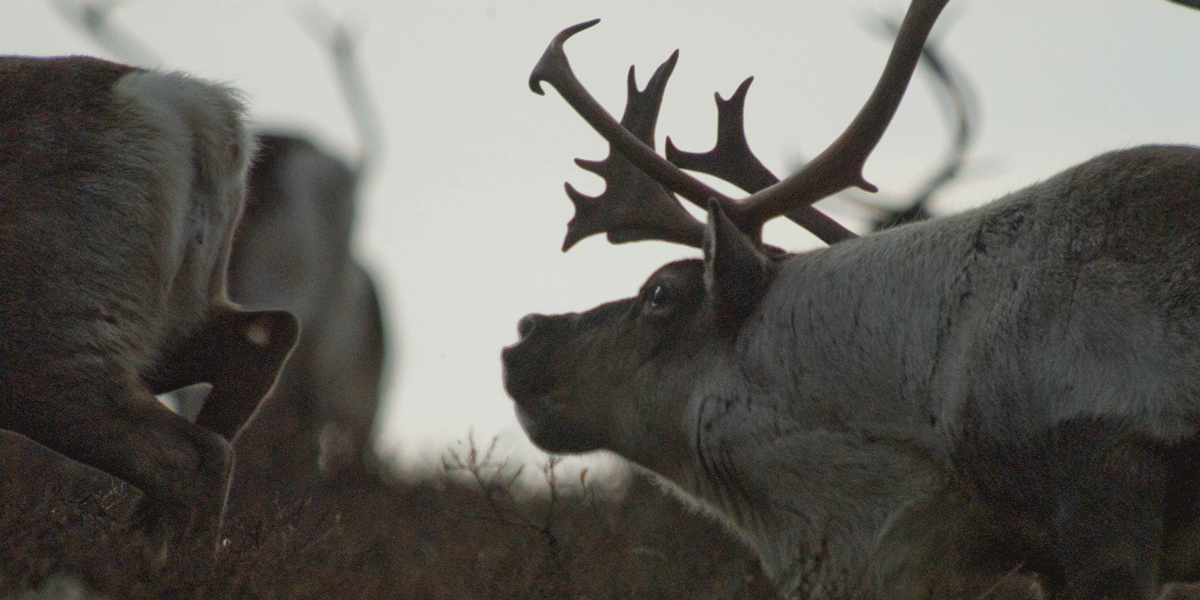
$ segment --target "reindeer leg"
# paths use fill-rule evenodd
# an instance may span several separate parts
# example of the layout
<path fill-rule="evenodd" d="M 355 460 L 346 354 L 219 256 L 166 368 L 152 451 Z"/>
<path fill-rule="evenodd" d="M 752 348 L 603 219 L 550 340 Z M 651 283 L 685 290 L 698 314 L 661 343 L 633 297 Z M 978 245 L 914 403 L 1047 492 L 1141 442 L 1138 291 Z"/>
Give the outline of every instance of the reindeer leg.
<path fill-rule="evenodd" d="M 231 441 L 250 418 L 273 385 L 298 336 L 298 322 L 291 314 L 281 310 L 248 311 L 228 309 L 218 313 L 181 348 L 167 357 L 162 367 L 146 380 L 156 394 L 200 382 L 210 382 L 213 387 L 196 419 L 196 424 Z"/>
<path fill-rule="evenodd" d="M 160 404 L 135 373 L 108 356 L 60 353 L 58 357 L 40 356 L 38 361 L 18 359 L 16 366 L 25 370 L 22 377 L 5 378 L 7 387 L 0 399 L 0 428 L 13 430 L 63 455 L 130 483 L 145 493 L 136 514 L 138 521 L 163 542 L 163 558 L 174 549 L 190 554 L 199 551 L 215 552 L 222 519 L 232 463 L 232 448 L 227 441 L 188 422 Z"/>

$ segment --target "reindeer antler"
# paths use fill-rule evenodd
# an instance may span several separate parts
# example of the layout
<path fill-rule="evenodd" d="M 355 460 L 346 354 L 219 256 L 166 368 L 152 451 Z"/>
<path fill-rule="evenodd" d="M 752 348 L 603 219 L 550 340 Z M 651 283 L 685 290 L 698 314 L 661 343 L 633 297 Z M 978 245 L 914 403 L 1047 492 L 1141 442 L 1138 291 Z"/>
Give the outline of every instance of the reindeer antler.
<path fill-rule="evenodd" d="M 949 60 L 944 57 L 932 40 L 925 42 L 919 63 L 931 72 L 935 84 L 934 91 L 947 107 L 951 142 L 949 151 L 935 172 L 926 178 L 910 198 L 871 202 L 862 194 L 848 194 L 845 199 L 871 212 L 872 230 L 886 229 L 900 224 L 930 218 L 926 204 L 938 191 L 962 171 L 972 142 L 978 118 L 970 85 Z M 705 153 L 695 153 L 678 150 L 668 136 L 666 143 L 666 159 L 683 169 L 712 175 L 734 184 L 751 194 L 778 182 L 777 178 L 766 169 L 749 148 L 744 131 L 744 105 L 746 93 L 753 78 L 747 78 L 727 101 L 716 94 L 718 113 L 718 131 L 716 147 Z M 899 33 L 900 20 L 881 16 L 875 24 L 881 32 L 894 40 Z M 881 205 L 899 205 L 901 208 L 886 208 Z"/>
<path fill-rule="evenodd" d="M 853 185 L 874 192 L 875 187 L 864 180 L 861 173 L 863 164 L 878 142 L 895 112 L 920 55 L 925 40 L 947 0 L 914 0 L 907 13 L 883 74 L 867 102 L 845 132 L 802 170 L 781 182 L 759 190 L 741 202 L 736 202 L 687 174 L 613 119 L 587 91 L 573 74 L 562 47 L 569 37 L 596 24 L 597 19 L 562 30 L 552 41 L 531 75 L 530 86 L 535 93 L 543 94 L 540 83 L 544 81 L 554 86 L 568 103 L 619 152 L 641 171 L 668 189 L 703 207 L 712 198 L 739 228 L 754 240 L 761 242 L 761 226 L 768 220 L 787 213 L 827 243 L 853 237 L 852 233 L 810 206 L 814 202 Z M 739 175 L 738 179 L 754 188 L 762 177 L 764 168 L 753 177 Z M 634 239 L 604 226 L 580 228 L 608 231 L 610 238 Z M 719 141 L 717 151 L 724 147 Z"/>
<path fill-rule="evenodd" d="M 143 68 L 153 68 L 161 64 L 161 59 L 129 33 L 118 25 L 114 24 L 110 14 L 120 6 L 120 0 L 55 0 L 51 3 L 56 7 L 63 18 L 81 29 L 116 59 L 129 64 Z"/>
<path fill-rule="evenodd" d="M 298 4 L 295 9 L 297 19 L 309 32 L 316 41 L 326 48 L 333 62 L 343 96 L 349 109 L 361 146 L 355 165 L 354 174 L 357 181 L 363 181 L 379 161 L 384 152 L 384 144 L 379 114 L 371 100 L 371 96 L 361 74 L 357 56 L 358 38 L 362 33 L 353 31 L 346 20 L 336 20 L 323 6 L 311 1 Z"/>
<path fill-rule="evenodd" d="M 871 212 L 872 230 L 881 230 L 909 222 L 925 220 L 932 217 L 928 209 L 929 201 L 948 183 L 960 175 L 966 164 L 970 148 L 974 141 L 979 118 L 973 91 L 968 80 L 952 62 L 944 56 L 935 41 L 927 41 L 920 62 L 932 75 L 933 91 L 943 105 L 949 128 L 950 145 L 944 158 L 934 171 L 921 182 L 916 191 L 907 198 L 869 200 L 858 194 L 847 194 L 845 199 Z M 876 23 L 880 32 L 894 38 L 899 32 L 899 20 L 881 16 Z"/>
<path fill-rule="evenodd" d="M 717 139 L 713 149 L 704 153 L 692 153 L 678 150 L 668 136 L 666 140 L 666 159 L 681 168 L 715 176 L 731 183 L 752 194 L 776 183 L 780 180 L 764 166 L 749 148 L 744 129 L 744 108 L 746 95 L 754 77 L 750 77 L 743 81 L 728 100 L 721 98 L 719 93 L 715 95 L 718 113 Z"/>
<path fill-rule="evenodd" d="M 554 86 L 571 106 L 610 143 L 611 147 L 623 155 L 640 170 L 669 189 L 677 193 L 702 207 L 709 197 L 722 199 L 724 204 L 732 204 L 732 200 L 703 183 L 687 175 L 664 159 L 614 119 L 579 82 L 573 73 L 563 49 L 564 42 L 575 34 L 598 23 L 598 19 L 567 28 L 555 36 L 532 72 L 529 83 L 532 91 L 539 94 L 544 94 L 540 84 L 544 81 Z"/>
<path fill-rule="evenodd" d="M 631 163 L 619 152 L 611 148 L 609 155 L 604 161 L 575 160 L 580 167 L 603 177 L 606 182 L 606 191 L 598 197 L 585 196 L 567 183 L 566 190 L 576 209 L 576 215 L 568 224 L 568 232 L 562 248 L 565 252 L 582 238 L 607 231 L 609 242 L 616 243 L 655 239 L 696 246 L 700 244 L 703 234 L 703 225 L 689 214 L 667 190 Z M 620 124 L 653 150 L 656 123 L 665 87 L 678 59 L 677 51 L 671 57 L 656 69 L 642 92 L 637 91 L 634 67 L 629 70 L 627 88 L 627 104 Z"/>
<path fill-rule="evenodd" d="M 666 139 L 666 159 L 681 168 L 715 176 L 729 182 L 750 193 L 757 192 L 779 182 L 778 178 L 762 164 L 750 149 L 744 132 L 744 108 L 745 98 L 753 78 L 745 79 L 728 100 L 722 99 L 719 94 L 715 94 L 718 113 L 718 131 L 716 144 L 712 150 L 704 153 L 681 152 L 673 144 L 670 138 Z M 805 205 L 783 215 L 805 228 L 827 243 L 831 243 L 856 236 L 812 206 Z"/>

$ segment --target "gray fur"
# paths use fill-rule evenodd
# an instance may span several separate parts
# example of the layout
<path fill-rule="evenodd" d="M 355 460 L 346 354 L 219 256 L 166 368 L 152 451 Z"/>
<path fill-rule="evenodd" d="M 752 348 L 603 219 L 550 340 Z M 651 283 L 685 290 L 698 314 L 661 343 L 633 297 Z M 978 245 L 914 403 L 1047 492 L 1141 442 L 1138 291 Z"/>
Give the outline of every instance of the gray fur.
<path fill-rule="evenodd" d="M 239 439 L 239 450 L 257 458 L 245 471 L 259 481 L 275 481 L 271 495 L 277 494 L 283 480 L 301 488 L 316 471 L 327 478 L 376 470 L 378 460 L 371 444 L 383 385 L 385 338 L 382 312 L 375 282 L 351 252 L 358 178 L 350 167 L 301 137 L 262 134 L 260 153 L 248 177 L 249 200 L 232 249 L 229 274 L 231 298 L 251 309 L 283 308 L 298 317 L 304 330 L 270 398 L 264 404 L 264 420 Z"/>

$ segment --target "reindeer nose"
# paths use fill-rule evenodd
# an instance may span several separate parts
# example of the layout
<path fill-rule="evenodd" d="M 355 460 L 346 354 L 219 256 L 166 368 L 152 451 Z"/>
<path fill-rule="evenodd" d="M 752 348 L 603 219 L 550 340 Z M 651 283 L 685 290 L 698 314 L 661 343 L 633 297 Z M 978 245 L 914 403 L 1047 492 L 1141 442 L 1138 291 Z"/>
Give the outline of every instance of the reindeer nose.
<path fill-rule="evenodd" d="M 522 341 L 526 339 L 537 328 L 539 323 L 547 319 L 544 315 L 536 314 L 529 314 L 519 320 L 518 329 L 519 336 Z"/>

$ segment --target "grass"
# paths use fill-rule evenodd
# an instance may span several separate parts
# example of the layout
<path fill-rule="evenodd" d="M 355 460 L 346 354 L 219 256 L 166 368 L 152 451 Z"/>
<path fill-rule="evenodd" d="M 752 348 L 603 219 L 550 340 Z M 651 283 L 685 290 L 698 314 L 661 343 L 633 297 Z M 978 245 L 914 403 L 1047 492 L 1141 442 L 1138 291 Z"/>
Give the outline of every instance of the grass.
<path fill-rule="evenodd" d="M 637 476 L 620 490 L 598 486 L 585 472 L 577 480 L 563 481 L 556 460 L 543 465 L 544 487 L 521 484 L 520 471 L 495 455 L 495 446 L 447 451 L 443 470 L 416 481 L 355 474 L 331 482 L 272 482 L 260 475 L 236 478 L 226 525 L 227 544 L 215 561 L 176 555 L 159 567 L 150 543 L 126 518 L 140 494 L 131 486 L 72 462 L 11 434 L 0 435 L 0 596 L 22 598 L 264 598 L 577 599 L 634 598 L 760 599 L 776 598 L 752 554 L 716 524 L 660 492 L 651 482 Z"/>

